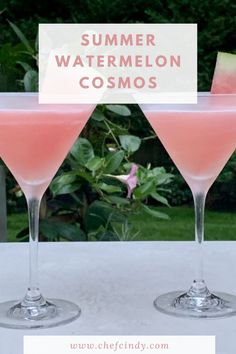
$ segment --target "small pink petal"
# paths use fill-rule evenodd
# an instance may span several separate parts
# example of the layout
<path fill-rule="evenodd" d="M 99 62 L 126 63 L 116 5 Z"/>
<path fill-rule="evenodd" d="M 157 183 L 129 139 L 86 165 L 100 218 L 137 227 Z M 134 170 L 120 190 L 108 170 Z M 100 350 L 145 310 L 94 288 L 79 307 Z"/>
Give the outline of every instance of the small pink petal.
<path fill-rule="evenodd" d="M 128 190 L 128 194 L 127 197 L 130 198 L 131 196 L 131 194 L 133 190 L 137 185 L 138 180 L 137 177 L 138 176 L 133 176 L 128 178 L 126 183 L 127 185 Z"/>
<path fill-rule="evenodd" d="M 132 163 L 131 168 L 129 175 L 132 176 L 133 176 L 137 173 L 138 169 L 138 165 L 134 163 Z"/>
<path fill-rule="evenodd" d="M 137 165 L 134 163 L 132 163 L 130 171 L 128 175 L 115 175 L 117 176 L 110 175 L 106 175 L 117 179 L 123 183 L 127 185 L 128 192 L 127 197 L 128 198 L 130 198 L 133 190 L 137 185 L 138 181 L 136 174 L 138 170 L 138 165 Z"/>

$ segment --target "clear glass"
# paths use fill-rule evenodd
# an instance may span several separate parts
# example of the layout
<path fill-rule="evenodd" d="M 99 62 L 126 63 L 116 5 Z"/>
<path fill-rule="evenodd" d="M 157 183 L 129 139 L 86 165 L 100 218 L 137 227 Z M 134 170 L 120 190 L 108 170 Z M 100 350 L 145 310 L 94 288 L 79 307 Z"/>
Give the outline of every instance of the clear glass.
<path fill-rule="evenodd" d="M 15 177 L 22 189 L 27 200 L 29 221 L 29 284 L 25 297 L 20 301 L 9 301 L 0 304 L 0 327 L 26 329 L 52 327 L 68 323 L 78 318 L 81 312 L 78 305 L 66 300 L 54 299 L 46 300 L 41 293 L 38 284 L 38 243 L 40 202 L 47 187 L 94 109 L 95 105 L 44 105 L 38 104 L 38 93 L 0 93 L 0 155 Z"/>
<path fill-rule="evenodd" d="M 202 249 L 204 241 L 204 217 L 205 201 L 208 190 L 236 148 L 236 95 L 212 95 L 208 93 L 198 93 L 198 104 L 177 104 L 139 105 L 172 159 L 190 187 L 193 195 L 195 211 L 195 235 L 198 263 L 196 267 L 196 276 L 191 286 L 187 292 L 181 291 L 176 291 L 161 295 L 155 299 L 154 304 L 156 309 L 166 314 L 183 317 L 208 318 L 228 317 L 236 314 L 236 296 L 224 293 L 211 292 L 204 281 L 203 266 L 203 256 Z"/>

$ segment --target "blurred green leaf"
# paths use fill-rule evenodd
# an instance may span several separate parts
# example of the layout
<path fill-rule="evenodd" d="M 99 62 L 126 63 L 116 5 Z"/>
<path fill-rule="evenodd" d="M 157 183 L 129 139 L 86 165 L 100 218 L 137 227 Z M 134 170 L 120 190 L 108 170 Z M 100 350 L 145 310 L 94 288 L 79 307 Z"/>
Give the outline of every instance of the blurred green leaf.
<path fill-rule="evenodd" d="M 129 205 L 130 203 L 129 199 L 116 196 L 106 196 L 106 200 L 110 203 L 117 205 Z"/>
<path fill-rule="evenodd" d="M 25 47 L 29 52 L 33 54 L 34 52 L 34 51 L 29 42 L 25 36 L 19 28 L 14 24 L 10 21 L 8 20 L 9 23 L 11 27 Z"/>
<path fill-rule="evenodd" d="M 87 168 L 91 171 L 95 171 L 102 167 L 103 163 L 104 163 L 104 159 L 96 156 L 95 156 L 91 158 L 90 158 L 86 165 L 86 169 Z"/>
<path fill-rule="evenodd" d="M 130 116 L 131 114 L 131 112 L 127 106 L 123 105 L 106 105 L 106 108 L 110 111 L 119 115 L 124 116 Z"/>
<path fill-rule="evenodd" d="M 156 211 L 158 210 L 151 209 L 145 205 L 142 206 L 142 207 L 145 212 L 154 217 L 166 220 L 169 220 L 170 219 L 168 215 L 162 212 Z"/>
<path fill-rule="evenodd" d="M 113 185 L 109 185 L 105 183 L 101 183 L 100 185 L 99 183 L 99 188 L 104 191 L 108 193 L 112 193 L 121 192 L 121 188 L 117 186 Z"/>
<path fill-rule="evenodd" d="M 139 137 L 131 135 L 120 135 L 119 138 L 122 148 L 130 153 L 132 153 L 138 150 L 141 144 L 141 140 Z"/>
<path fill-rule="evenodd" d="M 39 50 L 39 39 L 38 32 L 37 32 L 34 45 L 35 51 L 37 54 Z"/>
<path fill-rule="evenodd" d="M 93 120 L 99 121 L 103 121 L 105 118 L 104 114 L 99 110 L 97 108 L 93 113 L 91 117 Z"/>
<path fill-rule="evenodd" d="M 163 174 L 158 176 L 156 181 L 158 182 L 155 184 L 159 185 L 166 184 L 170 182 L 172 180 L 173 176 L 172 174 L 168 173 L 163 173 Z"/>
<path fill-rule="evenodd" d="M 102 201 L 97 200 L 90 204 L 85 217 L 85 223 L 87 231 L 88 232 L 98 229 L 101 225 L 105 226 L 110 222 L 114 221 L 118 221 L 122 222 L 123 221 L 125 217 L 107 203 Z"/>
<path fill-rule="evenodd" d="M 106 156 L 106 159 L 104 173 L 110 174 L 114 172 L 114 171 L 118 169 L 124 157 L 124 152 L 122 151 L 118 151 L 114 153 L 110 153 L 110 154 Z"/>
<path fill-rule="evenodd" d="M 164 167 L 156 167 L 154 168 L 150 171 L 153 175 L 158 176 L 165 174 L 166 174 L 166 171 Z"/>
<path fill-rule="evenodd" d="M 90 159 L 92 159 L 94 156 L 94 151 L 92 145 L 87 139 L 83 138 L 78 138 L 74 145 L 73 146 L 70 152 L 73 157 L 82 165 L 86 166 L 86 165 Z"/>
<path fill-rule="evenodd" d="M 81 185 L 82 184 L 78 182 L 78 178 L 74 173 L 68 172 L 70 173 L 60 175 L 53 180 L 50 185 L 50 189 L 53 194 L 54 197 L 58 195 L 66 194 L 71 193 L 79 189 Z"/>
<path fill-rule="evenodd" d="M 135 197 L 139 199 L 140 198 L 145 198 L 152 193 L 154 193 L 156 189 L 155 185 L 153 181 L 148 181 L 142 185 L 136 188 L 135 187 L 134 193 L 133 191 Z"/>
<path fill-rule="evenodd" d="M 26 72 L 28 71 L 32 71 L 33 69 L 32 68 L 28 63 L 20 61 L 15 62 L 20 65 Z"/>
<path fill-rule="evenodd" d="M 93 176 L 89 173 L 83 170 L 77 170 L 76 173 L 77 175 L 87 181 L 87 182 L 92 184 L 94 181 Z"/>
<path fill-rule="evenodd" d="M 94 235 L 98 241 L 119 241 L 119 239 L 116 234 L 116 233 L 112 232 L 114 231 L 107 230 L 102 232 L 101 231 L 97 233 Z"/>
<path fill-rule="evenodd" d="M 34 70 L 28 70 L 25 75 L 23 80 L 26 93 L 27 92 L 38 92 L 38 73 Z"/>
<path fill-rule="evenodd" d="M 21 230 L 21 231 L 17 233 L 16 238 L 22 242 L 27 241 L 29 238 L 29 227 L 27 227 Z"/>
<path fill-rule="evenodd" d="M 159 194 L 160 193 L 154 192 L 152 194 L 151 192 L 151 197 L 153 198 L 159 202 L 169 207 L 170 206 L 167 199 Z"/>
<path fill-rule="evenodd" d="M 85 241 L 86 237 L 85 233 L 81 230 L 79 225 L 75 224 L 71 224 L 63 222 L 50 220 L 51 219 L 46 219 L 48 220 L 41 220 L 40 223 L 40 233 L 46 236 L 48 239 L 55 240 L 62 238 L 71 241 Z"/>

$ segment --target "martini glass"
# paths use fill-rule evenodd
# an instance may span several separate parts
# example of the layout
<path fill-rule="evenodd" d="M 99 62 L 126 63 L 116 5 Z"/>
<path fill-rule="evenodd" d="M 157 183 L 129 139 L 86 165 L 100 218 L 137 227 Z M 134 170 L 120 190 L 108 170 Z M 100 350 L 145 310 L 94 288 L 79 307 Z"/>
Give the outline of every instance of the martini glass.
<path fill-rule="evenodd" d="M 43 195 L 53 177 L 89 118 L 95 106 L 79 104 L 71 105 L 46 105 L 38 104 L 38 93 L 0 93 L 0 155 L 16 179 L 23 191 L 27 200 L 29 219 L 29 249 L 30 253 L 29 284 L 25 297 L 20 301 L 9 301 L 0 304 L 0 326 L 10 328 L 43 328 L 55 326 L 67 323 L 77 318 L 80 314 L 80 308 L 75 304 L 65 300 L 53 299 L 47 301 L 40 292 L 38 284 L 38 231 L 40 202 Z"/>
<path fill-rule="evenodd" d="M 160 296 L 154 301 L 154 306 L 162 312 L 175 316 L 204 318 L 225 317 L 236 314 L 236 297 L 225 293 L 214 293 L 210 292 L 204 280 L 203 273 L 203 265 L 202 246 L 204 239 L 204 217 L 205 199 L 209 189 L 235 149 L 236 143 L 236 95 L 212 95 L 208 93 L 198 93 L 198 104 L 179 104 L 169 105 L 165 104 L 151 105 L 139 105 L 158 136 L 192 191 L 195 209 L 195 236 L 198 253 L 198 262 L 196 276 L 188 292 L 180 291 L 171 292 Z"/>

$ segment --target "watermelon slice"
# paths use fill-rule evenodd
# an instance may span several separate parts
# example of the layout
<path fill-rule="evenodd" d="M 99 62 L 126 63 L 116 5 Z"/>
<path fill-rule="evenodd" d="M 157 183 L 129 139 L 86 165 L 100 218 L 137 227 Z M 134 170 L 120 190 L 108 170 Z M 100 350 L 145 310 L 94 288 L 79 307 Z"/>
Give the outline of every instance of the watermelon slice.
<path fill-rule="evenodd" d="M 211 92 L 213 94 L 236 93 L 236 55 L 228 53 L 220 52 L 218 52 L 214 75 L 212 83 Z"/>

